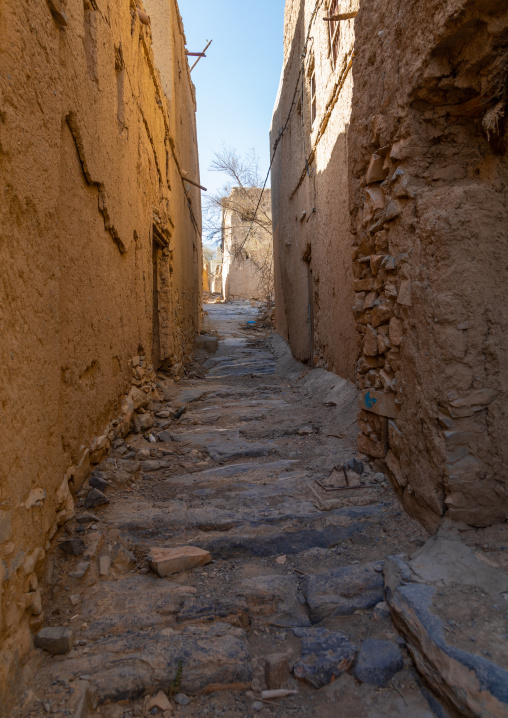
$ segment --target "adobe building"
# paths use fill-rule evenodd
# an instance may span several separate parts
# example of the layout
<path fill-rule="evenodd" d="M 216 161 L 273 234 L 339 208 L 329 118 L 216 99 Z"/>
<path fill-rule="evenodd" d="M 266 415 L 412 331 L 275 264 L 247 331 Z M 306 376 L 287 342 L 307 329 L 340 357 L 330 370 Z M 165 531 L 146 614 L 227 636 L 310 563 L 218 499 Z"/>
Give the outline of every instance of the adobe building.
<path fill-rule="evenodd" d="M 204 291 L 212 293 L 221 294 L 222 292 L 222 250 L 220 245 L 216 249 L 215 258 L 211 259 L 207 262 L 204 263 L 204 279 L 203 277 L 204 285 Z M 206 280 L 205 277 L 205 271 L 206 273 Z"/>
<path fill-rule="evenodd" d="M 189 358 L 199 328 L 201 289 L 201 207 L 199 190 L 183 178 L 199 180 L 195 116 L 195 95 L 187 61 L 183 28 L 176 0 L 112 3 L 99 0 L 54 0 L 35 3 L 24 0 L 5 0 L 0 6 L 0 172 L 2 183 L 0 261 L 3 269 L 0 287 L 0 467 L 0 704 L 5 706 L 5 687 L 15 685 L 19 668 L 43 619 L 38 583 L 51 539 L 74 511 L 74 497 L 93 467 L 115 439 L 128 433 L 134 410 L 157 396 L 154 370 L 163 362 L 181 368 Z"/>
<path fill-rule="evenodd" d="M 358 450 L 375 459 L 388 472 L 406 510 L 433 532 L 445 516 L 478 527 L 508 519 L 508 463 L 506 393 L 508 382 L 506 329 L 508 310 L 501 294 L 508 278 L 508 232 L 506 139 L 508 43 L 508 7 L 495 1 L 445 0 L 375 3 L 342 1 L 286 0 L 284 64 L 271 130 L 271 147 L 275 149 L 272 178 L 277 327 L 297 358 L 325 367 L 356 383 L 360 397 Z"/>
<path fill-rule="evenodd" d="M 241 299 L 266 300 L 273 294 L 273 253 L 271 207 L 271 192 L 267 189 L 235 187 L 231 191 L 229 196 L 222 200 L 222 293 L 225 300 Z"/>

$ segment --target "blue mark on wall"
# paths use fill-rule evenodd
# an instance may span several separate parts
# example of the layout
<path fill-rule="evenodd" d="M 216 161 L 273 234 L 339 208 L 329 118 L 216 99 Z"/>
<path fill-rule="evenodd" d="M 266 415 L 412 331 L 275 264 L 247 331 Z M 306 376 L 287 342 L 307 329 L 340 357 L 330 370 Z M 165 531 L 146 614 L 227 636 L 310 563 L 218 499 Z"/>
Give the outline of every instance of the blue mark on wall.
<path fill-rule="evenodd" d="M 370 392 L 367 392 L 367 393 L 364 398 L 367 409 L 371 409 L 377 401 L 377 399 L 373 397 L 370 396 Z"/>

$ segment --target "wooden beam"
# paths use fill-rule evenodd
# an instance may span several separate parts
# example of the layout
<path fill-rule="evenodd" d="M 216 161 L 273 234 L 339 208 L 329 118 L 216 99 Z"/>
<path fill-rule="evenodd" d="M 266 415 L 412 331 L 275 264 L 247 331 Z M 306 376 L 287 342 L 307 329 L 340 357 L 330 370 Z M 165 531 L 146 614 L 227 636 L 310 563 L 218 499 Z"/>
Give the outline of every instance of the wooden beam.
<path fill-rule="evenodd" d="M 198 183 L 188 178 L 184 170 L 181 170 L 181 176 L 182 180 L 187 182 L 192 185 L 204 191 L 207 191 L 207 188 L 204 187 Z"/>
<path fill-rule="evenodd" d="M 186 50 L 186 55 L 188 56 L 203 57 L 207 56 L 202 52 L 190 52 Z"/>
<path fill-rule="evenodd" d="M 341 21 L 351 19 L 355 17 L 358 13 L 358 11 L 354 11 L 352 12 L 338 14 L 328 17 L 324 17 L 323 20 L 329 22 Z"/>
<path fill-rule="evenodd" d="M 208 41 L 208 43 L 204 49 L 202 55 L 204 57 L 206 57 L 205 52 L 206 54 L 206 52 L 210 46 L 212 44 L 213 40 L 212 41 Z M 195 63 L 194 63 L 190 69 L 190 73 L 195 68 L 199 61 L 200 61 L 201 57 L 198 57 L 198 58 Z"/>

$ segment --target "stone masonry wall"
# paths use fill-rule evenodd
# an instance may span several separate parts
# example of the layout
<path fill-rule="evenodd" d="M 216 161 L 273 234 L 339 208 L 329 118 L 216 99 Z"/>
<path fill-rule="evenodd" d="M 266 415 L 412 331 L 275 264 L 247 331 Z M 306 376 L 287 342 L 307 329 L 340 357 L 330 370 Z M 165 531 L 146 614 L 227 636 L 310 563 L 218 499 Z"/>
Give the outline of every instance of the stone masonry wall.
<path fill-rule="evenodd" d="M 480 527 L 508 518 L 506 389 L 508 380 L 506 327 L 508 315 L 503 288 L 507 286 L 508 232 L 506 139 L 508 43 L 508 12 L 505 4 L 490 1 L 436 0 L 427 3 L 415 2 L 362 3 L 355 24 L 354 86 L 349 147 L 355 301 L 354 312 L 363 352 L 357 365 L 357 381 L 362 393 L 359 450 L 384 461 L 407 511 L 433 531 L 444 515 Z"/>
<path fill-rule="evenodd" d="M 201 286 L 200 191 L 181 180 L 183 171 L 198 181 L 194 91 L 185 54 L 185 39 L 176 1 L 149 2 L 153 28 L 165 22 L 164 47 L 170 51 L 170 61 L 161 62 L 162 76 L 156 68 L 160 46 L 153 52 L 150 25 L 143 23 L 143 8 L 132 0 L 118 3 L 107 0 L 4 0 L 0 6 L 0 169 L 2 201 L 0 205 L 0 433 L 0 705 L 5 705 L 7 687 L 14 686 L 33 633 L 43 621 L 38 584 L 49 544 L 74 510 L 73 496 L 115 437 L 126 434 L 136 410 L 141 411 L 156 393 L 154 368 L 164 361 L 178 374 L 189 357 L 199 327 Z"/>
<path fill-rule="evenodd" d="M 271 129 L 271 148 L 277 148 L 272 173 L 272 190 L 277 330 L 288 340 L 294 355 L 355 380 L 361 391 L 359 450 L 380 462 L 380 467 L 389 473 L 406 509 L 433 532 L 445 516 L 480 527 L 508 518 L 506 389 L 507 313 L 502 291 L 507 282 L 508 232 L 506 143 L 508 23 L 506 6 L 492 0 L 442 0 L 374 3 L 287 0 L 285 9 L 284 64 Z M 337 62 L 331 61 L 327 16 L 333 10 L 347 16 L 341 21 Z"/>

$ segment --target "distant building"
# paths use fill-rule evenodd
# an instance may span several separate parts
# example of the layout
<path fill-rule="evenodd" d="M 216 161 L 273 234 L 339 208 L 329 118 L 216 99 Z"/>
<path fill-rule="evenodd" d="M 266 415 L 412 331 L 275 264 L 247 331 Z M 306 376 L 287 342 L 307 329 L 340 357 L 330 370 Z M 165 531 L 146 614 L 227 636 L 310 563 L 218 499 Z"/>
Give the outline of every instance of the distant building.
<path fill-rule="evenodd" d="M 262 189 L 258 188 L 239 188 L 232 188 L 230 195 L 223 200 L 222 219 L 222 251 L 223 255 L 222 274 L 222 293 L 225 299 L 248 299 L 265 300 L 273 295 L 273 256 L 271 214 L 271 190 L 264 190 L 258 210 L 257 208 Z"/>
<path fill-rule="evenodd" d="M 204 291 L 216 294 L 222 294 L 222 251 L 221 247 L 217 247 L 215 258 L 204 262 L 203 267 L 203 287 Z"/>

